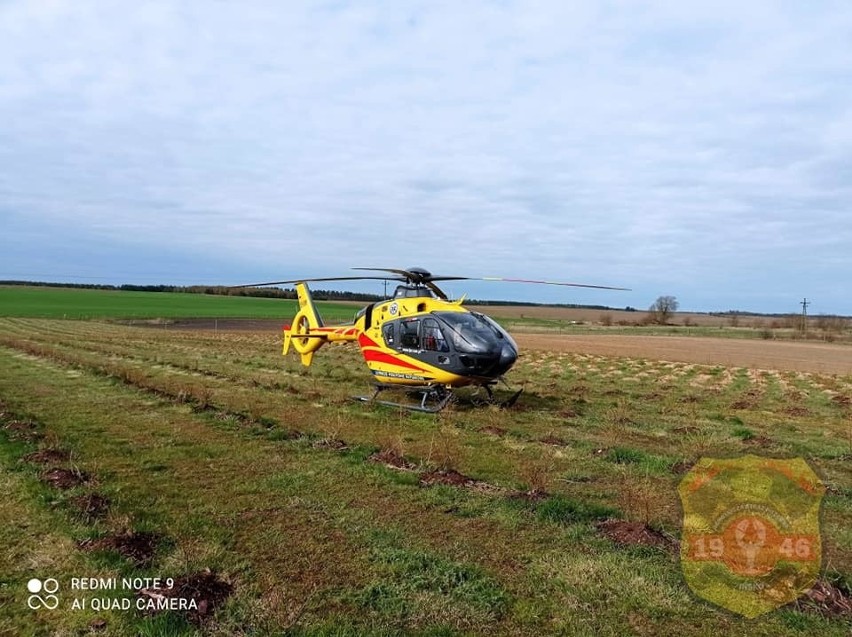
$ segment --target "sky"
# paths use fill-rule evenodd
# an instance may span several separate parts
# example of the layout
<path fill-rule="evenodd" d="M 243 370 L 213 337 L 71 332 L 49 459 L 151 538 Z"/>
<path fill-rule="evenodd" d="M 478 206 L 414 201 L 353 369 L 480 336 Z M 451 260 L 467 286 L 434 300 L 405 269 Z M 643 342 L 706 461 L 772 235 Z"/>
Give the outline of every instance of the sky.
<path fill-rule="evenodd" d="M 845 2 L 704 2 L 475 1 L 299 2 L 0 0 L 0 279 L 125 283 L 225 284 L 351 274 L 350 267 L 423 267 L 437 274 L 544 279 L 629 287 L 629 292 L 477 282 L 449 283 L 449 294 L 485 298 L 646 308 L 660 295 L 676 296 L 682 310 L 796 312 L 805 296 L 812 314 L 852 314 L 852 4 Z M 381 282 L 342 286 L 381 293 Z"/>

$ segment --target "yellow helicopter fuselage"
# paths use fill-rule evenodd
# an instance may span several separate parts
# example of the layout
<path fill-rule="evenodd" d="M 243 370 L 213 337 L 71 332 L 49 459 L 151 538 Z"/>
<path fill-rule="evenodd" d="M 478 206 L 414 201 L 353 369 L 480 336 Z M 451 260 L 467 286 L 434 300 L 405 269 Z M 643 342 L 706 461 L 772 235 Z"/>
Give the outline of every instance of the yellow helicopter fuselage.
<path fill-rule="evenodd" d="M 287 354 L 291 345 L 299 353 L 303 364 L 309 366 L 315 351 L 328 342 L 357 342 L 367 365 L 377 383 L 389 385 L 458 387 L 493 383 L 510 368 L 517 358 L 517 346 L 508 334 L 492 320 L 462 306 L 463 299 L 452 302 L 435 298 L 426 288 L 400 286 L 394 298 L 368 305 L 357 313 L 352 324 L 324 326 L 306 284 L 299 282 L 296 286 L 300 308 L 291 325 L 285 326 L 283 353 Z"/>

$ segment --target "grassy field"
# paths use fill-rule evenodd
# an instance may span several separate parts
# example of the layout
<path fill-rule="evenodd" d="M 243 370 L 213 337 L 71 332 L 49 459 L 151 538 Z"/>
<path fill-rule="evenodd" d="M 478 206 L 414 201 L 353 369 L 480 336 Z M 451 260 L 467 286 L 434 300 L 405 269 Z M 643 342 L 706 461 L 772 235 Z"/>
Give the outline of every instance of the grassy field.
<path fill-rule="evenodd" d="M 822 510 L 823 584 L 843 595 L 852 581 L 852 377 L 692 364 L 542 350 L 526 350 L 507 380 L 527 390 L 513 410 L 472 406 L 467 398 L 435 417 L 354 403 L 350 396 L 368 392 L 368 374 L 355 347 L 324 347 L 309 370 L 282 356 L 275 333 L 158 330 L 90 322 L 10 318 L 0 320 L 0 488 L 0 634 L 84 634 L 94 626 L 116 635 L 405 635 L 504 634 L 849 635 L 852 617 L 840 607 L 809 599 L 748 621 L 692 596 L 681 574 L 678 547 L 681 511 L 676 487 L 691 464 L 701 456 L 758 455 L 806 458 L 828 486 Z M 197 613 L 70 609 L 71 598 L 123 598 L 123 592 L 68 591 L 71 577 L 133 576 L 171 577 L 206 603 Z M 25 583 L 32 577 L 56 577 L 64 587 L 58 610 L 28 612 Z M 636 536 L 611 535 L 609 520 L 619 521 Z"/>
<path fill-rule="evenodd" d="M 0 286 L 0 316 L 76 319 L 165 319 L 190 318 L 256 318 L 291 319 L 298 307 L 297 302 L 293 300 L 214 295 L 62 288 L 11 286 Z M 331 321 L 350 321 L 355 310 L 351 304 L 334 303 L 318 303 L 323 317 Z"/>
<path fill-rule="evenodd" d="M 718 337 L 741 339 L 787 340 L 820 340 L 847 344 L 852 342 L 852 323 L 846 319 L 825 320 L 821 317 L 812 318 L 808 333 L 790 326 L 790 318 L 730 317 L 678 312 L 673 316 L 670 325 L 644 325 L 646 312 L 539 306 L 483 306 L 472 308 L 485 312 L 512 331 L 531 333 L 581 334 Z M 297 302 L 289 300 L 179 293 L 163 293 L 18 286 L 0 286 L 0 316 L 75 319 L 167 321 L 186 319 L 215 319 L 230 318 L 290 320 L 296 312 Z M 317 302 L 323 318 L 330 323 L 349 322 L 361 303 Z"/>

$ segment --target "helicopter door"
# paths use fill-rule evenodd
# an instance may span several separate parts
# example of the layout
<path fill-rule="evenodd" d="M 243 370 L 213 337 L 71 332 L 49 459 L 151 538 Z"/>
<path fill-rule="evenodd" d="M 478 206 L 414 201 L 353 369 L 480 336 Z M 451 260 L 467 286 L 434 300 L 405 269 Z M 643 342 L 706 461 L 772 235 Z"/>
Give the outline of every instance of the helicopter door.
<path fill-rule="evenodd" d="M 421 322 L 421 345 L 423 350 L 437 352 L 450 352 L 449 346 L 438 323 L 435 319 L 427 318 Z"/>
<path fill-rule="evenodd" d="M 433 318 L 421 318 L 404 319 L 394 322 L 398 324 L 398 339 L 392 345 L 387 341 L 389 346 L 433 366 L 447 367 L 452 364 L 453 357 L 451 353 L 451 347 L 443 332 L 440 322 Z"/>
<path fill-rule="evenodd" d="M 414 350 L 420 350 L 421 346 L 419 330 L 420 324 L 420 319 L 410 319 L 400 321 L 400 341 L 399 346 L 401 349 Z"/>

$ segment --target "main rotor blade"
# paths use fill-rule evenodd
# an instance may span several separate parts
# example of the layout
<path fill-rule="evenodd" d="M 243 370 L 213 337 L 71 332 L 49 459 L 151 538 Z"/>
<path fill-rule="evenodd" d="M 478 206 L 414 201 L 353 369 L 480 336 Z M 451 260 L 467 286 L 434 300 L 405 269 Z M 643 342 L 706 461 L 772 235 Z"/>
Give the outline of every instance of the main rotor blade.
<path fill-rule="evenodd" d="M 404 278 L 404 280 L 414 280 L 417 276 L 416 274 L 403 269 L 381 268 L 373 268 L 357 267 L 353 267 L 352 270 L 373 271 L 390 272 Z"/>
<path fill-rule="evenodd" d="M 459 281 L 463 280 L 508 282 L 538 284 L 595 289 L 626 291 L 631 291 L 631 288 L 567 282 L 498 277 L 473 277 L 433 275 L 423 272 L 391 268 L 371 268 L 357 267 L 352 269 L 356 270 L 391 273 L 396 276 L 359 276 L 308 278 L 249 284 L 229 287 L 234 288 L 261 287 L 273 285 L 292 284 L 303 282 L 344 281 L 367 280 L 394 280 L 426 285 L 440 298 L 447 299 L 446 295 L 432 282 L 439 281 Z"/>
<path fill-rule="evenodd" d="M 428 281 L 440 281 L 461 280 L 472 280 L 471 277 L 457 276 L 448 276 L 434 275 L 429 277 Z"/>
<path fill-rule="evenodd" d="M 632 291 L 628 288 L 577 283 L 565 282 L 560 282 L 540 280 L 532 280 L 511 278 L 493 277 L 483 277 L 479 278 L 472 278 L 471 280 L 510 282 L 541 284 L 574 287 L 611 290 Z"/>
<path fill-rule="evenodd" d="M 424 284 L 442 300 L 448 300 L 447 295 L 437 286 L 430 280 L 426 280 L 428 281 L 424 281 Z"/>
<path fill-rule="evenodd" d="M 356 276 L 352 277 L 334 277 L 312 278 L 307 278 L 279 281 L 229 286 L 234 289 L 238 288 L 259 287 L 274 285 L 289 284 L 312 282 L 335 281 L 362 280 L 404 280 L 403 278 L 386 276 L 381 277 L 375 276 Z"/>

